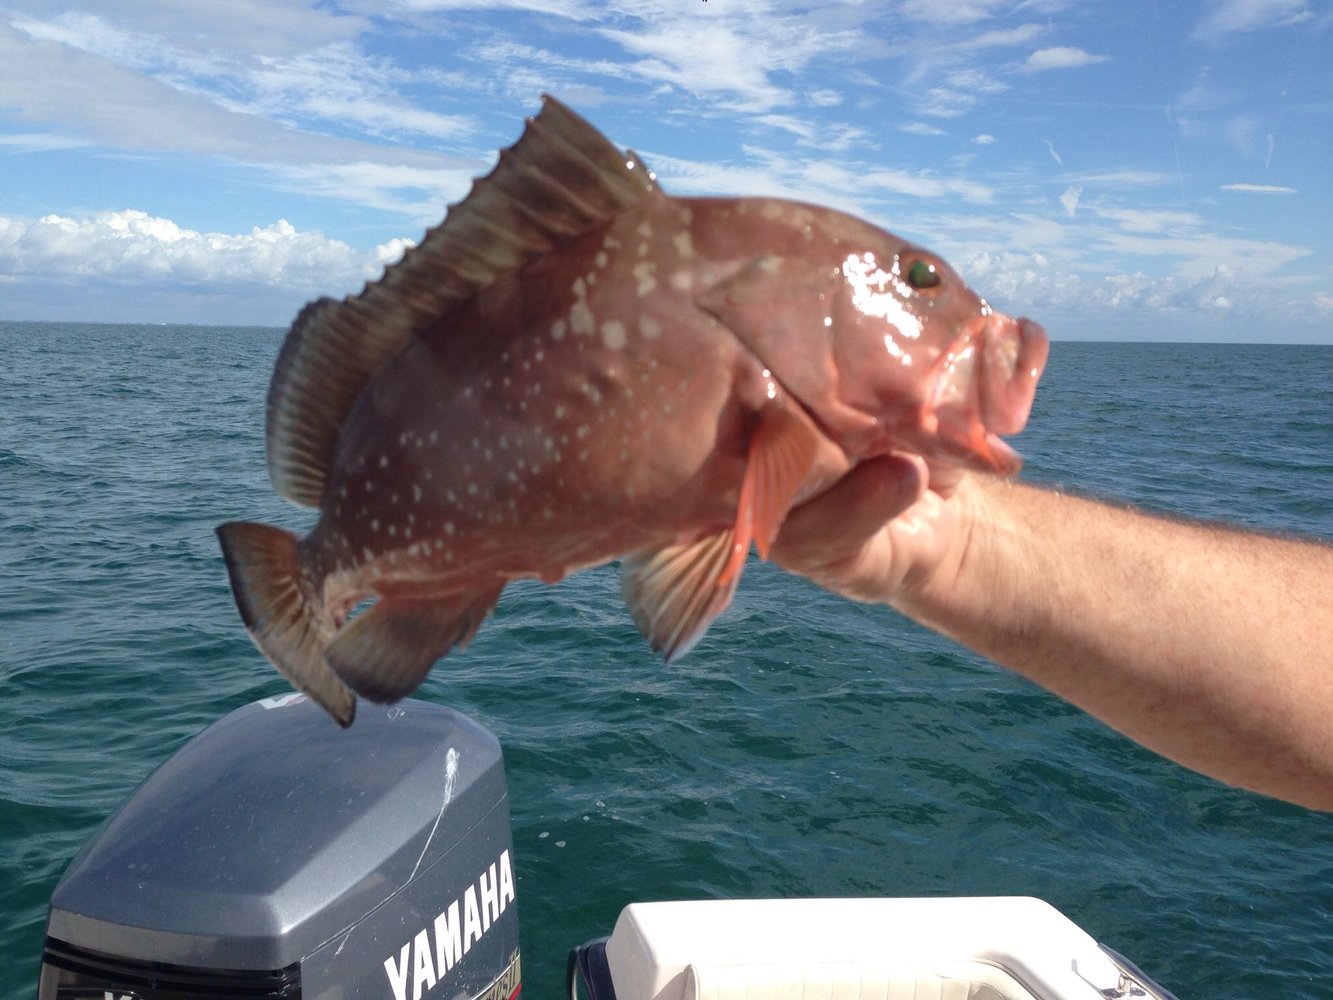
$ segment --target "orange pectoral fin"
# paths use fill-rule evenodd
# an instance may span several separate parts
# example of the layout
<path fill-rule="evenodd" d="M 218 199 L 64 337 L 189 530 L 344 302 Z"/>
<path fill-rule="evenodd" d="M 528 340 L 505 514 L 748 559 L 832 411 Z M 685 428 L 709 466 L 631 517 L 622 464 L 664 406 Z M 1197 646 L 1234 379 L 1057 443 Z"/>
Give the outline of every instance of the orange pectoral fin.
<path fill-rule="evenodd" d="M 817 446 L 815 432 L 807 421 L 787 407 L 775 406 L 761 412 L 759 423 L 750 439 L 748 462 L 739 499 L 736 528 L 737 542 L 743 541 L 743 546 L 724 570 L 724 581 L 739 571 L 752 537 L 761 557 L 765 558 L 798 491 L 808 476 L 813 465 Z"/>

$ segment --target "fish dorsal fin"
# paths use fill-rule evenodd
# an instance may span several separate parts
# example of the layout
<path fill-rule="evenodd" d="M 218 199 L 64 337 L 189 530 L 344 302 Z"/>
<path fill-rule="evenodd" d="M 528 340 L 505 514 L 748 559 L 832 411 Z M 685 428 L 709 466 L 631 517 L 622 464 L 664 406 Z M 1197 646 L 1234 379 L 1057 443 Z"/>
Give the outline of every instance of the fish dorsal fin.
<path fill-rule="evenodd" d="M 656 193 L 655 179 L 634 154 L 620 151 L 585 120 L 548 95 L 541 110 L 489 174 L 475 181 L 467 197 L 449 208 L 446 217 L 378 281 L 368 283 L 360 294 L 340 300 L 322 298 L 307 305 L 295 319 L 278 357 L 267 400 L 267 448 L 270 477 L 278 494 L 310 507 L 320 504 L 342 424 L 375 371 L 410 341 L 502 274 L 522 267 L 568 241 L 600 227 Z"/>

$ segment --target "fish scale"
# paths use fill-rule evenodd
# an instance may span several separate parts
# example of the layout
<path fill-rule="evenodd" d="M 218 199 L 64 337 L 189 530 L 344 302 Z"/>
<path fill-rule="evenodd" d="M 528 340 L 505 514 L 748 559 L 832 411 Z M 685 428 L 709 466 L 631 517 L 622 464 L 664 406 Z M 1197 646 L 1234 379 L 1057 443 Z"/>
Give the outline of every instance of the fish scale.
<path fill-rule="evenodd" d="M 687 652 L 732 599 L 752 541 L 765 556 L 790 506 L 823 491 L 859 461 L 896 451 L 1012 474 L 1019 459 L 996 435 L 1022 428 L 1045 357 L 1046 339 L 1038 324 L 1001 315 L 976 296 L 941 259 L 846 213 L 779 199 L 668 198 L 635 155 L 623 153 L 560 102 L 548 98 L 521 138 L 419 246 L 356 297 L 314 302 L 300 313 L 276 362 L 268 409 L 269 469 L 279 493 L 321 509 L 318 523 L 303 540 L 273 526 L 231 522 L 218 529 L 238 609 L 256 644 L 280 670 L 346 726 L 353 720 L 356 696 L 391 702 L 415 690 L 437 659 L 468 644 L 511 579 L 556 581 L 579 569 L 622 558 L 623 593 L 635 623 L 669 661 Z"/>

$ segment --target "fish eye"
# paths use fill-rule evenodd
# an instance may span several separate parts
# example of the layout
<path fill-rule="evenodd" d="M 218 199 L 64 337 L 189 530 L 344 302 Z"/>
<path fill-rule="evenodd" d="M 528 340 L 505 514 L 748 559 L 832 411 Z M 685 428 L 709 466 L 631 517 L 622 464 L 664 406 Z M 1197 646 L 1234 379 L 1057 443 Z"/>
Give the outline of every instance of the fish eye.
<path fill-rule="evenodd" d="M 906 273 L 906 279 L 909 286 L 916 290 L 928 290 L 939 286 L 942 282 L 942 277 L 934 265 L 922 259 L 918 259 L 910 265 Z"/>

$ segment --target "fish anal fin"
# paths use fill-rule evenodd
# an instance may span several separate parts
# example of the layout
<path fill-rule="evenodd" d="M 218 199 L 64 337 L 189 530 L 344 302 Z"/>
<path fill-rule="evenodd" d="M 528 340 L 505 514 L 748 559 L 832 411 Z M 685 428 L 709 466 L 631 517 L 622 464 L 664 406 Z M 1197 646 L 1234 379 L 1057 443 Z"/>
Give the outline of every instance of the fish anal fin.
<path fill-rule="evenodd" d="M 496 604 L 503 584 L 485 590 L 460 593 L 441 598 L 419 599 L 383 597 L 340 629 L 325 653 L 328 663 L 352 690 L 371 701 L 382 703 L 396 702 L 417 690 L 436 661 L 452 650 L 465 647 Z"/>
<path fill-rule="evenodd" d="M 294 534 L 271 526 L 244 522 L 228 522 L 216 528 L 238 610 L 255 644 L 289 681 L 327 711 L 342 727 L 352 724 L 355 711 L 355 697 L 325 662 L 324 651 L 333 631 L 311 589 L 301 562 Z"/>
<path fill-rule="evenodd" d="M 622 152 L 585 120 L 551 97 L 544 97 L 542 109 L 488 175 L 477 179 L 465 199 L 450 207 L 444 220 L 360 293 L 341 300 L 324 298 L 307 305 L 294 321 L 279 356 L 269 390 L 267 408 L 267 445 L 270 477 L 279 495 L 308 506 L 320 505 L 342 427 L 357 398 L 379 368 L 409 343 L 500 275 L 521 268 L 565 242 L 589 233 L 650 197 L 661 197 L 650 172 L 633 156 Z"/>
<path fill-rule="evenodd" d="M 814 464 L 817 447 L 816 431 L 788 405 L 774 405 L 761 411 L 758 423 L 750 437 L 747 466 L 738 506 L 738 525 L 748 519 L 750 534 L 761 557 L 765 558 L 795 497 L 807 478 Z"/>
<path fill-rule="evenodd" d="M 738 553 L 742 564 L 749 541 L 740 542 L 733 527 L 694 541 L 672 545 L 656 550 L 642 550 L 627 557 L 622 565 L 622 593 L 636 624 L 654 650 L 663 654 L 668 664 L 682 656 L 697 643 L 712 622 L 730 603 L 740 577 L 740 570 L 734 570 L 725 581 L 723 575 Z"/>

